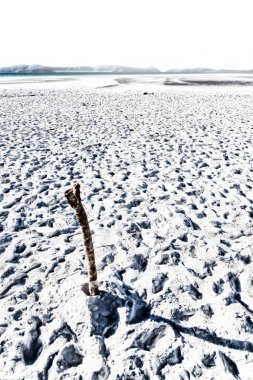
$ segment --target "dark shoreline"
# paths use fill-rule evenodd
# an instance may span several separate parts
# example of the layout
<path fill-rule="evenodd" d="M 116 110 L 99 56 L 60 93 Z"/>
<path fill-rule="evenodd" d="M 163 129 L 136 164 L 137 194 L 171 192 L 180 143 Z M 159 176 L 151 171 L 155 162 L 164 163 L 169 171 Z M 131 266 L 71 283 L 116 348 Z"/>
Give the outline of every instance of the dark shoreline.
<path fill-rule="evenodd" d="M 223 85 L 227 86 L 232 85 L 232 86 L 237 85 L 249 86 L 253 85 L 253 78 L 252 81 L 234 80 L 208 80 L 182 80 L 181 82 L 177 82 L 167 79 L 164 81 L 164 85 L 169 86 L 186 86 L 195 85 L 193 86 L 202 85 L 220 85 L 218 86 Z"/>

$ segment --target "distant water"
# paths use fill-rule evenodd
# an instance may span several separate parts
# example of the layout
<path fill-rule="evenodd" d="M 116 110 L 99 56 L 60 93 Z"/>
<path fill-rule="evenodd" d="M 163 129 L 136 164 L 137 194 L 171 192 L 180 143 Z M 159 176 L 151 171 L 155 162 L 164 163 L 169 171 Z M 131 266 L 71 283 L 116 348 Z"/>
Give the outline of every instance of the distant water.
<path fill-rule="evenodd" d="M 120 73 L 114 74 L 108 73 L 67 73 L 45 74 L 0 74 L 0 85 L 18 85 L 41 84 L 60 83 L 67 86 L 71 84 L 94 88 L 118 86 L 129 84 L 154 84 L 170 86 L 201 86 L 214 85 L 218 86 L 225 85 L 237 85 L 235 86 L 245 85 L 249 86 L 253 85 L 253 74 L 227 73 L 189 74 L 166 74 L 162 73 L 156 74 L 132 74 Z"/>

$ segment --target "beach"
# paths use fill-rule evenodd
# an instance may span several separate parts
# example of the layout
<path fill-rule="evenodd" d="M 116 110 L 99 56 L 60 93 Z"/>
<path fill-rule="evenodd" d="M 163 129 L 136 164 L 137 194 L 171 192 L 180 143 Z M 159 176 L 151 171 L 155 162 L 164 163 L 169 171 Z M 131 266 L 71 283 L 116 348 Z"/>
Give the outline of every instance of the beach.
<path fill-rule="evenodd" d="M 116 77 L 93 81 L 65 80 L 17 80 L 0 82 L 0 144 L 1 148 L 0 239 L 0 380 L 20 380 L 25 379 L 54 380 L 139 379 L 143 380 L 232 379 L 251 380 L 253 371 L 253 225 L 253 160 L 252 156 L 253 120 L 253 87 L 237 85 L 164 85 L 164 80 L 142 80 Z M 113 296 L 117 306 L 101 320 L 102 331 L 97 331 L 89 320 L 88 297 L 81 289 L 87 278 L 87 266 L 80 227 L 63 193 L 76 183 L 80 183 L 82 200 L 90 223 L 96 258 L 99 289 Z"/>

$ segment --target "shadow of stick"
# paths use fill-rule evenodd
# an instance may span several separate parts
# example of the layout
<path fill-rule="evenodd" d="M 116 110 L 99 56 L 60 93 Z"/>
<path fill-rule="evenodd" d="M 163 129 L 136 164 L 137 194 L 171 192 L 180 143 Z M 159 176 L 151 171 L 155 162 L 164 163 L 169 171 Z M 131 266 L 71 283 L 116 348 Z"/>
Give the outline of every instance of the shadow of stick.
<path fill-rule="evenodd" d="M 209 342 L 213 344 L 218 345 L 229 348 L 244 351 L 253 352 L 253 343 L 247 341 L 243 341 L 232 339 L 228 339 L 216 336 L 215 332 L 211 332 L 207 330 L 196 327 L 185 327 L 169 319 L 159 316 L 154 315 L 150 315 L 149 319 L 157 322 L 161 322 L 169 324 L 177 333 L 181 333 L 190 335 L 195 337 Z"/>

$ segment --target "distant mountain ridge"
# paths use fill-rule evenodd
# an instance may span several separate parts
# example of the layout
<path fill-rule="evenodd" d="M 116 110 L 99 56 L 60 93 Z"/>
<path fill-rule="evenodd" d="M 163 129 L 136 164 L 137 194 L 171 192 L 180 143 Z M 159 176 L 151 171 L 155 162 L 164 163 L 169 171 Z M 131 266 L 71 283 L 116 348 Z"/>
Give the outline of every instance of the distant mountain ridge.
<path fill-rule="evenodd" d="M 187 68 L 183 69 L 171 69 L 164 72 L 170 74 L 188 74 L 190 73 L 195 74 L 221 73 L 253 73 L 253 69 L 244 70 L 234 69 L 220 69 L 202 68 Z"/>
<path fill-rule="evenodd" d="M 121 65 L 109 65 L 87 66 L 70 66 L 66 67 L 60 66 L 46 66 L 37 64 L 29 65 L 25 64 L 16 65 L 5 67 L 0 67 L 0 74 L 44 74 L 85 73 L 109 73 L 144 74 L 198 74 L 221 73 L 244 73 L 253 74 L 253 69 L 245 70 L 239 70 L 219 69 L 219 70 L 207 68 L 194 68 L 176 69 L 172 69 L 165 71 L 161 71 L 157 68 L 152 66 L 144 68 L 127 66 Z"/>
<path fill-rule="evenodd" d="M 140 68 L 118 65 L 110 65 L 88 66 L 70 66 L 66 67 L 54 66 L 46 66 L 34 64 L 35 65 L 30 65 L 20 64 L 22 65 L 17 65 L 6 67 L 0 67 L 0 74 L 42 74 L 75 73 L 91 73 L 95 72 L 108 73 L 160 73 L 160 70 L 154 67 Z"/>

